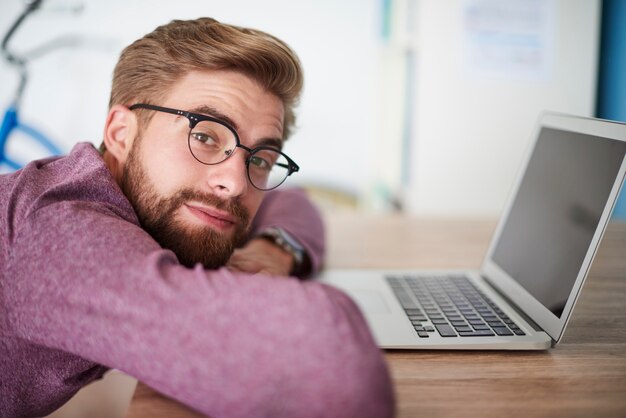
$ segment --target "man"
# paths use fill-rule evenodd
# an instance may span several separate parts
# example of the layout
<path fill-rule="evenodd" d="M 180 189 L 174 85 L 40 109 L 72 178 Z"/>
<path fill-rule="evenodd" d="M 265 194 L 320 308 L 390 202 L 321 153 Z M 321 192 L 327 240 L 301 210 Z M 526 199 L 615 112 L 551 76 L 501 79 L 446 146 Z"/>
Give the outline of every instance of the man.
<path fill-rule="evenodd" d="M 68 156 L 33 162 L 18 172 L 0 177 L 1 273 L 0 286 L 0 416 L 44 416 L 59 407 L 81 388 L 112 368 L 120 369 L 164 394 L 212 417 L 381 417 L 393 415 L 393 396 L 386 366 L 356 306 L 341 292 L 319 284 L 279 276 L 315 272 L 320 266 L 322 251 L 321 222 L 313 207 L 297 191 L 269 192 L 299 168 L 281 149 L 294 124 L 294 109 L 303 83 L 297 57 L 283 42 L 262 32 L 225 25 L 207 18 L 192 21 L 174 21 L 157 29 L 124 50 L 114 72 L 110 109 L 105 125 L 102 155 L 89 144 L 78 144 Z"/>

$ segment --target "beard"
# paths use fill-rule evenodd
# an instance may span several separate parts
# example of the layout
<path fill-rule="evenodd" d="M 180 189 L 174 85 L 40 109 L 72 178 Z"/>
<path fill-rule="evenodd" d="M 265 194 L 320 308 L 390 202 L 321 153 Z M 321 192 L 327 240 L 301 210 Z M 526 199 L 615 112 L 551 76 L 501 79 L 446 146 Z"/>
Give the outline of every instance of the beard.
<path fill-rule="evenodd" d="M 163 197 L 158 194 L 154 186 L 150 181 L 140 160 L 138 151 L 141 140 L 138 136 L 133 144 L 123 171 L 121 188 L 133 206 L 143 229 L 151 235 L 162 247 L 173 251 L 182 265 L 191 267 L 200 262 L 206 269 L 216 269 L 225 265 L 235 249 L 245 242 L 248 234 L 249 214 L 238 200 L 226 201 L 215 195 L 196 191 L 192 189 L 182 189 L 170 196 Z M 195 201 L 229 213 L 235 220 L 233 233 L 229 236 L 219 232 L 209 226 L 188 224 L 176 217 L 176 213 L 187 201 Z"/>

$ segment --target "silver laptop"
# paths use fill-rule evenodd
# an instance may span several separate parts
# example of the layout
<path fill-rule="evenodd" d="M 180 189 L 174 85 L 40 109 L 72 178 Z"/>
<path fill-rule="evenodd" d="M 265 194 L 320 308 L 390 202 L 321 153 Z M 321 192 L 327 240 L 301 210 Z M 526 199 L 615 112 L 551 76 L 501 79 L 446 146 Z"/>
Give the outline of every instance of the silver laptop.
<path fill-rule="evenodd" d="M 326 270 L 318 280 L 342 289 L 350 295 L 362 309 L 380 347 L 390 349 L 546 349 L 558 343 L 562 337 L 626 176 L 626 124 L 555 114 L 543 114 L 540 120 L 522 170 L 515 183 L 480 270 L 476 271 L 417 271 Z"/>

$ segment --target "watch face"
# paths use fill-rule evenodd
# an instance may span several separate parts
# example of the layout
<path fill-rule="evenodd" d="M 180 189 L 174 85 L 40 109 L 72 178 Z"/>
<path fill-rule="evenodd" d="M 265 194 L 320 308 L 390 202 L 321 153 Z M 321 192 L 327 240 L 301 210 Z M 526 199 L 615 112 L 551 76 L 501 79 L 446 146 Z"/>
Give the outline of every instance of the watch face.
<path fill-rule="evenodd" d="M 297 262 L 299 262 L 302 260 L 304 251 L 303 247 L 292 237 L 288 233 L 283 230 L 279 228 L 271 228 L 261 234 L 273 240 L 275 243 L 286 251 L 292 254 Z"/>
<path fill-rule="evenodd" d="M 280 228 L 275 227 L 271 227 L 260 233 L 259 236 L 270 240 L 285 251 L 293 256 L 293 268 L 289 275 L 303 277 L 310 273 L 310 262 L 302 245 L 289 234 Z"/>

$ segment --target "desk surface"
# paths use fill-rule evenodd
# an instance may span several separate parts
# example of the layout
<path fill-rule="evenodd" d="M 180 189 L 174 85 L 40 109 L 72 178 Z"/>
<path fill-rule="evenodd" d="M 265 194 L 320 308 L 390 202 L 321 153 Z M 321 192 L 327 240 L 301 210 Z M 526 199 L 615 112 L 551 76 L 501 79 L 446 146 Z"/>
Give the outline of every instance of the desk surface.
<path fill-rule="evenodd" d="M 398 417 L 439 416 L 626 416 L 626 223 L 614 223 L 609 226 L 562 342 L 556 348 L 541 352 L 389 351 L 385 353 L 394 380 L 397 399 Z M 479 268 L 496 222 L 485 220 L 436 220 L 344 214 L 328 216 L 329 267 L 404 268 Z M 139 385 L 126 417 L 153 416 L 170 416 L 176 410 L 176 416 L 198 416 L 184 408 Z"/>

